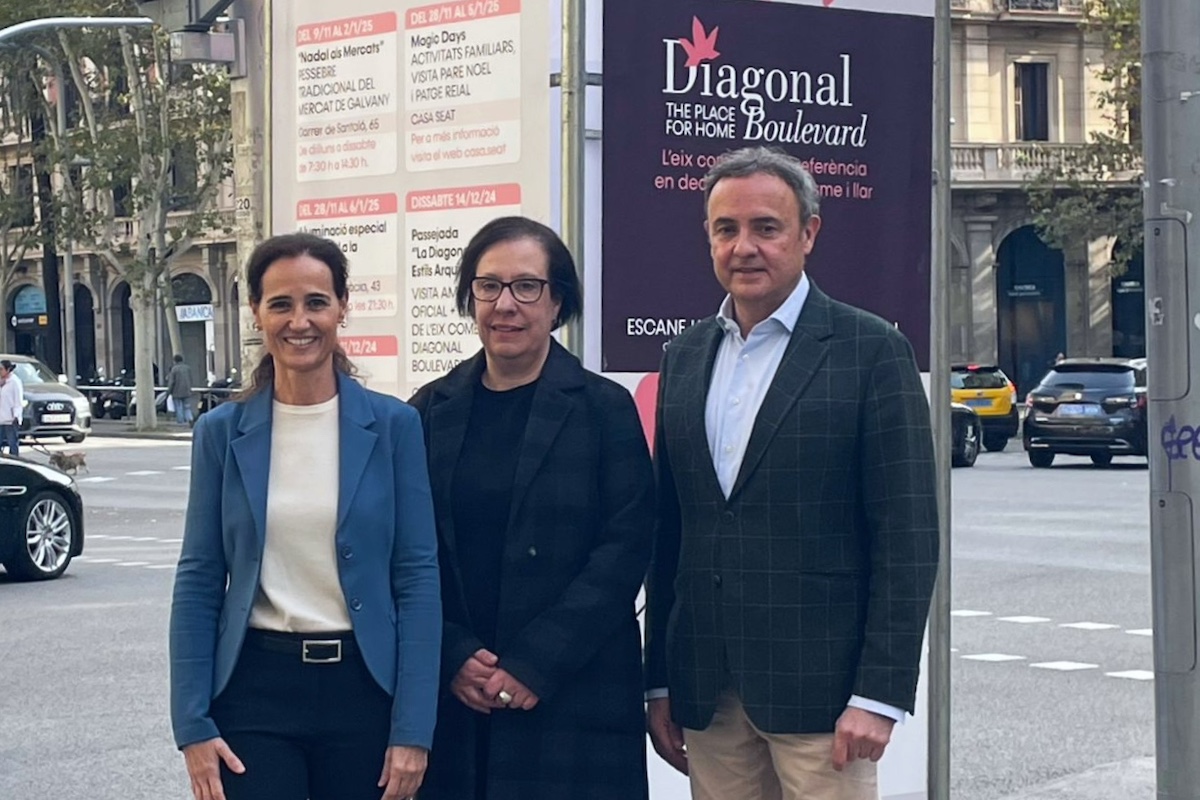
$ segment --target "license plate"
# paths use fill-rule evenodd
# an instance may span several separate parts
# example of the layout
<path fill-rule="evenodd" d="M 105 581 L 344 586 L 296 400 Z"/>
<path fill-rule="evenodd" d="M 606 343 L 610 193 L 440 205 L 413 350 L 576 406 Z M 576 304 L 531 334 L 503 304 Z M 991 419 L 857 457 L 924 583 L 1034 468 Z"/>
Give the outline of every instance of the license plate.
<path fill-rule="evenodd" d="M 1058 407 L 1058 416 L 1099 416 L 1103 414 L 1103 410 L 1099 405 L 1083 404 L 1065 404 Z"/>
<path fill-rule="evenodd" d="M 71 421 L 71 414 L 45 414 L 40 417 L 43 424 L 69 424 Z"/>
<path fill-rule="evenodd" d="M 990 407 L 992 404 L 992 400 L 985 398 L 979 398 L 975 399 L 968 399 L 966 404 L 971 407 Z"/>

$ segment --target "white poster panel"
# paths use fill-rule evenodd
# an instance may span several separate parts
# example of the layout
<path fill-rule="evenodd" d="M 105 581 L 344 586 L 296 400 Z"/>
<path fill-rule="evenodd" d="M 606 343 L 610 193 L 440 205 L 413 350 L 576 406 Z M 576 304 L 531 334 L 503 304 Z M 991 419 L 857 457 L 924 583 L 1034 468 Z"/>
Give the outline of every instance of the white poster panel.
<path fill-rule="evenodd" d="M 522 214 L 548 222 L 550 213 L 549 104 L 549 7 L 539 0 L 343 0 L 337 4 L 299 0 L 274 4 L 272 86 L 272 234 L 303 230 L 336 241 L 349 258 L 351 308 L 341 342 L 372 388 L 405 398 L 479 349 L 475 325 L 455 312 L 454 273 L 466 243 L 483 224 L 498 216 Z"/>

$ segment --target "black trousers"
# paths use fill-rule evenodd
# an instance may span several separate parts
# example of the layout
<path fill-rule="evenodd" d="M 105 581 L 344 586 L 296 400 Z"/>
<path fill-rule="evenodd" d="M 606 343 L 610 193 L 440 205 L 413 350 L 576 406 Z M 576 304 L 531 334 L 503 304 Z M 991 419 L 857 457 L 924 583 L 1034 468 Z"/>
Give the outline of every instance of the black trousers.
<path fill-rule="evenodd" d="M 377 785 L 384 763 L 390 728 L 391 697 L 374 681 L 353 643 L 353 634 L 281 634 L 250 630 L 228 687 L 212 702 L 212 716 L 222 737 L 247 768 L 240 776 L 221 766 L 222 781 L 227 800 L 379 800 L 383 792 Z M 304 663 L 302 639 L 342 639 L 341 660 L 335 663 Z M 309 658 L 328 658 L 337 648 L 309 647 Z"/>

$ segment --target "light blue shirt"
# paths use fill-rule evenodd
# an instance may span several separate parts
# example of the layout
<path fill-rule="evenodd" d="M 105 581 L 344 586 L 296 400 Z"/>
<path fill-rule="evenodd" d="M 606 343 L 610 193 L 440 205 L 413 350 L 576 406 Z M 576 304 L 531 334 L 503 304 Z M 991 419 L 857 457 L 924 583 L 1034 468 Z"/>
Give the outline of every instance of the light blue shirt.
<path fill-rule="evenodd" d="M 810 290 L 810 282 L 805 274 L 790 295 L 770 316 L 753 327 L 745 339 L 735 318 L 732 297 L 726 296 L 715 319 L 725 332 L 717 353 L 706 403 L 706 430 L 711 455 L 720 486 L 728 499 L 736 481 L 759 410 L 781 362 Z M 847 705 L 888 717 L 899 722 L 905 719 L 904 710 L 853 694 Z"/>

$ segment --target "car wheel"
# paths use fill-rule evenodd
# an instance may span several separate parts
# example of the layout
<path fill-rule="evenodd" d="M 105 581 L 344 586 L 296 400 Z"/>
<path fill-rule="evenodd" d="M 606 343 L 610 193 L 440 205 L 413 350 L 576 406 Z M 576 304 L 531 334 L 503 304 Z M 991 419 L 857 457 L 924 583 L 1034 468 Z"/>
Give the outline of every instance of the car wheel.
<path fill-rule="evenodd" d="M 1005 449 L 1009 441 L 1008 437 L 999 435 L 986 435 L 983 439 L 984 448 L 989 452 L 999 452 Z"/>
<path fill-rule="evenodd" d="M 1104 453 L 1102 454 L 1095 454 L 1090 457 L 1093 464 L 1099 467 L 1107 467 L 1113 462 L 1113 455 L 1109 453 Z"/>
<path fill-rule="evenodd" d="M 14 555 L 6 564 L 9 574 L 20 580 L 42 580 L 56 578 L 64 572 L 71 560 L 76 524 L 69 509 L 60 496 L 52 492 L 40 492 L 32 497 L 23 508 L 18 529 L 21 538 Z"/>
<path fill-rule="evenodd" d="M 1051 466 L 1054 460 L 1055 456 L 1054 452 L 1039 450 L 1030 450 L 1028 454 L 1029 461 L 1032 466 L 1038 468 L 1047 468 Z"/>
<path fill-rule="evenodd" d="M 952 467 L 972 467 L 975 463 L 979 453 L 981 433 L 979 424 L 973 423 L 968 425 L 963 438 L 961 448 L 952 455 Z"/>
<path fill-rule="evenodd" d="M 65 443 L 72 444 L 79 444 L 85 441 L 86 435 L 84 434 L 73 434 L 75 435 L 64 436 L 63 438 Z"/>

